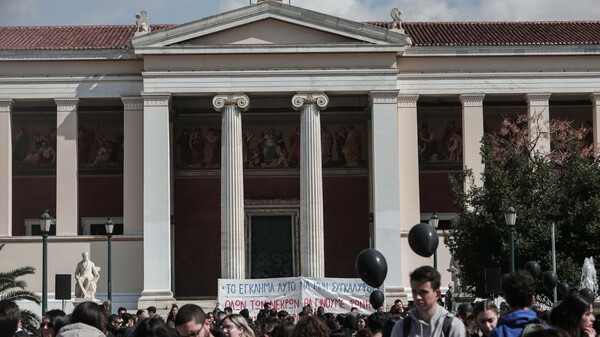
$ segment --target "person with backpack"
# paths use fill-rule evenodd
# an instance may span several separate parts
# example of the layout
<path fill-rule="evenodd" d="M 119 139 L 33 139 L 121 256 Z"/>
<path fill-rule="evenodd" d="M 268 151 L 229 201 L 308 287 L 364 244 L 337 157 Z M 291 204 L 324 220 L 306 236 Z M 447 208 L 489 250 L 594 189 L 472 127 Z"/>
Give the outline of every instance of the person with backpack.
<path fill-rule="evenodd" d="M 532 331 L 539 329 L 545 329 L 549 328 L 546 323 L 539 319 L 537 313 L 530 309 L 534 301 L 535 287 L 535 280 L 528 272 L 522 271 L 516 271 L 503 278 L 502 283 L 502 288 L 504 296 L 511 310 L 501 317 L 498 321 L 496 328 L 491 332 L 490 337 L 521 337 Z"/>
<path fill-rule="evenodd" d="M 466 337 L 466 332 L 464 324 L 457 318 L 440 305 L 438 304 L 438 300 L 441 296 L 441 276 L 439 272 L 430 266 L 423 266 L 414 270 L 410 275 L 410 281 L 414 303 L 414 309 L 410 310 L 406 318 L 396 322 L 392 330 L 391 337 Z"/>

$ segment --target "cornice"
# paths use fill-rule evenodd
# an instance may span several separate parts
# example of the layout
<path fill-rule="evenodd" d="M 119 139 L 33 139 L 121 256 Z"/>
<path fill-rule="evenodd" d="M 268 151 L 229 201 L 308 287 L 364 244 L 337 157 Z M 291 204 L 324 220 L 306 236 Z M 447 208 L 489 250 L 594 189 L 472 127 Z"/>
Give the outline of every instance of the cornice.
<path fill-rule="evenodd" d="M 514 45 L 512 46 L 413 46 L 406 49 L 402 57 L 459 57 L 482 56 L 559 56 L 600 55 L 600 45 Z"/>
<path fill-rule="evenodd" d="M 171 94 L 167 93 L 142 93 L 142 97 L 144 102 L 144 106 L 168 106 L 171 98 Z"/>
<path fill-rule="evenodd" d="M 143 79 L 176 78 L 204 78 L 208 77 L 217 78 L 228 78 L 233 76 L 240 77 L 279 77 L 300 76 L 304 77 L 309 76 L 393 76 L 397 75 L 397 69 L 376 69 L 338 70 L 308 70 L 259 70 L 237 71 L 172 71 L 142 72 Z"/>
<path fill-rule="evenodd" d="M 54 98 L 55 102 L 57 106 L 57 111 L 60 112 L 71 112 L 77 109 L 77 108 L 79 101 L 77 98 Z"/>
<path fill-rule="evenodd" d="M 482 107 L 483 105 L 483 101 L 485 97 L 485 94 L 481 93 L 474 93 L 472 94 L 463 94 L 459 95 L 459 99 L 460 101 L 463 105 L 463 107 Z"/>
<path fill-rule="evenodd" d="M 413 95 L 398 95 L 398 107 L 405 108 L 416 108 L 419 95 L 415 94 Z"/>
<path fill-rule="evenodd" d="M 558 71 L 554 72 L 508 72 L 500 73 L 496 72 L 490 73 L 437 73 L 398 73 L 398 80 L 414 80 L 447 79 L 465 79 L 469 80 L 476 79 L 525 79 L 548 78 L 600 78 L 600 72 L 561 72 Z"/>
<path fill-rule="evenodd" d="M 5 84 L 70 84 L 93 83 L 112 83 L 117 82 L 142 83 L 142 76 L 71 76 L 69 77 L 18 77 L 20 78 L 12 77 L 0 78 L 0 84 L 4 85 Z"/>
<path fill-rule="evenodd" d="M 551 93 L 533 93 L 531 94 L 525 94 L 525 101 L 531 106 L 546 106 L 549 104 L 549 100 L 551 96 Z"/>
<path fill-rule="evenodd" d="M 121 99 L 124 105 L 124 111 L 136 111 L 143 110 L 144 100 L 141 96 L 139 97 L 122 97 Z"/>
<path fill-rule="evenodd" d="M 0 61 L 74 61 L 79 60 L 92 61 L 115 60 L 136 60 L 139 58 L 133 52 L 133 50 L 126 50 L 20 50 L 0 51 Z"/>

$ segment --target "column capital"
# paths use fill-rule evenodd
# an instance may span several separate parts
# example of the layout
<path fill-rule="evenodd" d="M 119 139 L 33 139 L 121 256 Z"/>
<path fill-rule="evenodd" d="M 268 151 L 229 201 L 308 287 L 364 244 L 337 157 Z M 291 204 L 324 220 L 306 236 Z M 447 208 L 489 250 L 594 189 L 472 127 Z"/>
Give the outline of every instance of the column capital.
<path fill-rule="evenodd" d="M 168 106 L 171 98 L 171 94 L 169 93 L 142 93 L 142 95 L 143 101 L 145 106 Z"/>
<path fill-rule="evenodd" d="M 213 106 L 216 111 L 221 112 L 225 106 L 230 105 L 235 105 L 239 107 L 242 111 L 246 111 L 249 107 L 249 99 L 247 95 L 243 94 L 218 94 L 213 99 Z"/>
<path fill-rule="evenodd" d="M 321 110 L 326 109 L 329 102 L 329 99 L 327 95 L 323 93 L 298 93 L 292 97 L 292 104 L 295 110 L 299 110 L 306 104 L 314 104 Z"/>
<path fill-rule="evenodd" d="M 128 111 L 143 110 L 144 100 L 141 96 L 133 96 L 131 97 L 121 97 L 121 99 L 124 105 L 124 111 Z"/>
<path fill-rule="evenodd" d="M 0 113 L 10 113 L 13 102 L 13 100 L 9 98 L 0 98 Z"/>
<path fill-rule="evenodd" d="M 535 93 L 533 94 L 527 94 L 525 95 L 525 99 L 528 104 L 532 106 L 544 106 L 548 105 L 548 102 L 551 96 L 551 93 Z"/>
<path fill-rule="evenodd" d="M 417 102 L 419 97 L 419 95 L 415 94 L 413 95 L 398 95 L 398 107 L 411 108 L 413 108 L 417 106 Z"/>
<path fill-rule="evenodd" d="M 55 99 L 55 103 L 57 106 L 57 111 L 67 112 L 75 110 L 77 108 L 79 101 L 77 98 L 57 98 Z"/>
<path fill-rule="evenodd" d="M 589 97 L 592 102 L 593 105 L 597 105 L 600 106 L 600 93 L 591 93 Z"/>
<path fill-rule="evenodd" d="M 468 107 L 479 107 L 483 106 L 483 101 L 485 97 L 485 94 L 479 93 L 470 93 L 466 94 L 463 94 L 459 95 L 459 99 L 463 106 Z"/>
<path fill-rule="evenodd" d="M 373 91 L 369 92 L 369 101 L 371 105 L 374 104 L 394 104 L 398 102 L 399 96 L 399 91 L 397 90 L 391 90 L 389 91 Z"/>

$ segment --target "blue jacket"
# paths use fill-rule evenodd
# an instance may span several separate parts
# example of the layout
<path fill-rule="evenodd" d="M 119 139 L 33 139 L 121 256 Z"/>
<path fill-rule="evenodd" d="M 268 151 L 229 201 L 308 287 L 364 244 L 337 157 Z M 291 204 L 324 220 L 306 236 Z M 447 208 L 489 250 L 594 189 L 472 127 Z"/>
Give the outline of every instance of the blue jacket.
<path fill-rule="evenodd" d="M 519 337 L 521 334 L 526 324 L 535 321 L 537 317 L 537 315 L 534 311 L 527 309 L 513 311 L 505 315 L 500 318 L 497 325 L 495 329 L 491 332 L 490 337 Z"/>

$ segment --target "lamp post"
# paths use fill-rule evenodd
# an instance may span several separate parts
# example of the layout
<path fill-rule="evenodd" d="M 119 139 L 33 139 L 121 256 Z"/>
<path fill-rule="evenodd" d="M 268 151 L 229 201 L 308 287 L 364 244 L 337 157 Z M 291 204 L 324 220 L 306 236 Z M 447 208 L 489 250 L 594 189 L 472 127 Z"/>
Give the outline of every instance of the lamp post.
<path fill-rule="evenodd" d="M 432 216 L 430 218 L 429 223 L 436 231 L 436 237 L 437 235 L 437 230 L 439 223 L 439 217 L 438 217 L 436 212 L 433 212 Z M 437 247 L 436 250 L 434 252 L 434 269 L 438 270 L 437 269 Z"/>
<path fill-rule="evenodd" d="M 111 219 L 107 218 L 105 225 L 106 233 L 108 240 L 108 299 L 112 307 L 112 237 L 113 233 L 114 225 Z M 110 308 L 110 312 L 112 312 L 112 308 Z"/>
<path fill-rule="evenodd" d="M 42 316 L 46 313 L 47 309 L 48 299 L 48 280 L 47 251 L 48 237 L 53 219 L 48 213 L 48 209 L 46 209 L 41 215 L 39 219 L 40 227 L 43 240 L 43 249 L 42 256 L 43 254 L 42 275 Z"/>
<path fill-rule="evenodd" d="M 515 228 L 517 213 L 516 215 L 516 210 L 512 207 L 508 207 L 505 212 L 505 220 L 507 225 L 509 228 L 510 237 L 509 235 L 510 253 L 509 268 L 511 273 L 515 271 Z"/>

